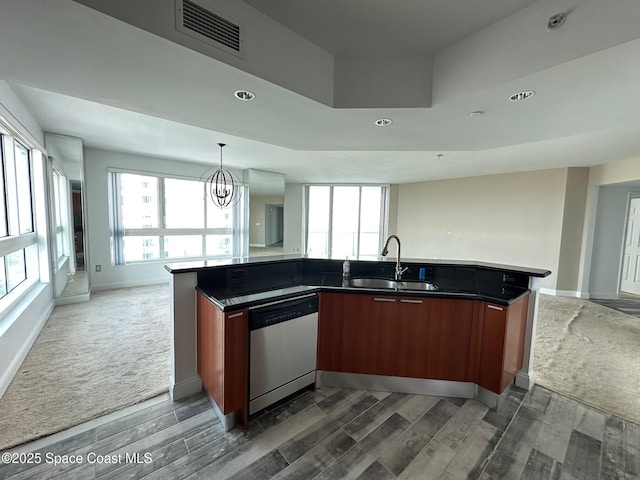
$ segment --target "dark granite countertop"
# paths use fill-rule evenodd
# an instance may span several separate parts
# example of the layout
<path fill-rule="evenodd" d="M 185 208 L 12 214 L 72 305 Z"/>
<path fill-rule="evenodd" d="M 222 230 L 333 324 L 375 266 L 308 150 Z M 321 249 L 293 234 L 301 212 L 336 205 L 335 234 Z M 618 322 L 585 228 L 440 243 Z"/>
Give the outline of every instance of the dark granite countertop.
<path fill-rule="evenodd" d="M 388 296 L 450 298 L 481 300 L 507 306 L 531 292 L 529 289 L 514 289 L 507 291 L 466 291 L 458 289 L 452 289 L 432 291 L 404 290 L 353 287 L 343 284 L 340 278 L 339 281 L 325 281 L 325 284 L 304 284 L 265 290 L 257 292 L 249 292 L 238 295 L 234 294 L 230 295 L 224 290 L 211 285 L 204 285 L 196 287 L 198 291 L 207 297 L 218 307 L 224 311 L 228 311 L 257 306 L 276 301 L 288 299 L 307 294 L 328 291 L 355 294 L 374 294 Z"/>
<path fill-rule="evenodd" d="M 273 262 L 308 260 L 330 260 L 342 262 L 344 258 L 314 257 L 296 254 L 290 254 L 260 257 L 242 257 L 200 261 L 167 263 L 164 268 L 172 274 L 195 272 L 207 269 L 227 266 L 261 264 Z M 535 277 L 545 277 L 551 274 L 549 270 L 479 261 L 471 260 L 422 259 L 402 258 L 401 264 L 416 264 L 438 266 L 457 266 L 476 267 L 521 273 Z M 377 259 L 367 258 L 350 258 L 350 261 L 365 262 L 379 262 L 395 264 L 396 259 L 388 257 L 378 257 Z"/>
<path fill-rule="evenodd" d="M 191 272 L 197 274 L 197 289 L 222 310 L 227 311 L 250 307 L 311 293 L 326 291 L 360 294 L 475 299 L 508 305 L 530 292 L 529 287 L 530 277 L 545 277 L 551 273 L 546 270 L 471 261 L 405 259 L 400 263 L 407 268 L 402 280 L 413 281 L 425 280 L 437 286 L 439 290 L 431 291 L 420 290 L 353 287 L 342 280 L 342 259 L 313 258 L 299 255 L 282 255 L 268 257 L 240 258 L 166 265 L 167 270 L 174 274 Z M 393 278 L 395 262 L 392 258 L 379 260 L 371 259 L 351 260 L 351 278 Z"/>

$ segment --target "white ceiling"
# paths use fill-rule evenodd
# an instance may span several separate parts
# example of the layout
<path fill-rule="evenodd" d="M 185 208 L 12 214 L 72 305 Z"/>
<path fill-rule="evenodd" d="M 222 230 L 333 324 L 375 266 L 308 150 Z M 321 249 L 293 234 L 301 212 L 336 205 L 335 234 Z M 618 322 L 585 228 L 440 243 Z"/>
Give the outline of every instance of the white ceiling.
<path fill-rule="evenodd" d="M 392 8 L 383 0 L 354 2 L 266 1 L 246 1 L 334 56 L 391 56 L 403 46 L 415 53 L 431 55 L 433 71 L 432 106 L 420 108 L 333 108 L 282 86 L 184 46 L 70 0 L 4 0 L 0 20 L 0 78 L 8 82 L 47 131 L 83 138 L 85 146 L 204 163 L 218 160 L 217 142 L 226 143 L 224 164 L 237 168 L 255 168 L 286 173 L 287 182 L 375 182 L 398 183 L 568 166 L 590 166 L 640 155 L 640 94 L 640 3 L 635 0 L 473 1 L 466 0 L 395 1 Z M 560 11 L 568 12 L 566 25 L 559 31 L 547 32 L 544 27 L 549 16 Z M 537 95 L 518 105 L 506 100 L 510 94 L 523 89 L 534 89 Z M 239 87 L 255 91 L 256 100 L 241 103 L 232 96 Z M 374 119 L 389 116 L 395 121 L 385 129 L 373 125 Z M 485 112 L 480 116 L 468 116 L 474 109 Z M 246 12 L 262 15 L 245 4 Z"/>
<path fill-rule="evenodd" d="M 467 0 L 396 0 L 391 3 L 387 0 L 325 0 L 321 2 L 314 0 L 244 0 L 250 5 L 334 55 L 355 56 L 377 54 L 390 55 L 403 53 L 416 54 L 430 54 L 533 3 L 535 0 L 484 0 L 480 2 Z"/>

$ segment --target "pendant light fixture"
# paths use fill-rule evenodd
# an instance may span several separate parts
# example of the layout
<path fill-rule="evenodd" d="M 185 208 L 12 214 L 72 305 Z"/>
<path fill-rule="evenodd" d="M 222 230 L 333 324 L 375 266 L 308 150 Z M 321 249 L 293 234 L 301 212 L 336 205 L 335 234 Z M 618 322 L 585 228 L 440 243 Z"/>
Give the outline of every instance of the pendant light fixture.
<path fill-rule="evenodd" d="M 241 193 L 241 187 L 237 178 L 228 169 L 223 168 L 222 159 L 222 151 L 226 144 L 222 143 L 218 143 L 220 150 L 220 166 L 209 175 L 210 169 L 202 176 L 206 178 L 205 183 L 207 192 L 211 199 L 213 204 L 223 209 L 227 207 L 235 205 L 239 200 Z"/>

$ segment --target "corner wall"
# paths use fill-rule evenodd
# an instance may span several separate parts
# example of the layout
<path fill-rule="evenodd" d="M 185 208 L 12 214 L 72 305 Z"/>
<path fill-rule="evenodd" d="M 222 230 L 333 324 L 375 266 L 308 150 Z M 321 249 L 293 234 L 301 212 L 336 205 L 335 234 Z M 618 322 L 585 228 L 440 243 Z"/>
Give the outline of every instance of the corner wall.
<path fill-rule="evenodd" d="M 552 275 L 542 280 L 542 287 L 556 289 L 562 235 L 567 169 L 552 169 L 539 171 L 465 178 L 400 185 L 398 205 L 398 234 L 402 241 L 402 257 L 410 258 L 475 260 L 524 266 L 552 270 Z"/>
<path fill-rule="evenodd" d="M 578 281 L 582 248 L 583 231 L 585 224 L 585 213 L 589 176 L 589 168 L 568 168 L 567 173 L 560 247 L 556 290 L 558 294 L 566 296 L 584 296 L 584 292 L 578 290 Z"/>
<path fill-rule="evenodd" d="M 292 184 L 290 183 L 285 185 L 284 218 L 284 223 L 283 254 L 299 253 L 303 252 L 304 207 L 303 203 L 304 189 L 303 184 Z"/>

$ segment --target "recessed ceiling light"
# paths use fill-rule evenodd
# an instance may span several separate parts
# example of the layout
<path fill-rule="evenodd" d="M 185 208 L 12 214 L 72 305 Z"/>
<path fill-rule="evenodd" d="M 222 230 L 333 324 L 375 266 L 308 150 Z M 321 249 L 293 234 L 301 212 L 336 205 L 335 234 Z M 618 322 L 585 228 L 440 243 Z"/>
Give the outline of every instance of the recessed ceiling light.
<path fill-rule="evenodd" d="M 509 98 L 510 101 L 516 102 L 525 100 L 535 95 L 535 91 L 531 90 L 526 90 L 528 91 L 523 91 L 512 94 Z"/>
<path fill-rule="evenodd" d="M 245 101 L 249 101 L 255 98 L 255 96 L 252 92 L 244 90 L 239 90 L 234 93 L 235 97 L 241 100 Z"/>
<path fill-rule="evenodd" d="M 484 114 L 484 112 L 482 111 L 474 111 L 470 113 L 469 116 L 480 116 Z"/>
<path fill-rule="evenodd" d="M 388 118 L 382 118 L 375 121 L 375 125 L 380 126 L 382 127 L 387 126 L 392 123 L 392 120 Z"/>
<path fill-rule="evenodd" d="M 566 19 L 566 15 L 563 13 L 558 13 L 556 14 L 551 16 L 548 21 L 546 26 L 546 30 L 551 31 L 558 29 L 565 23 Z"/>

